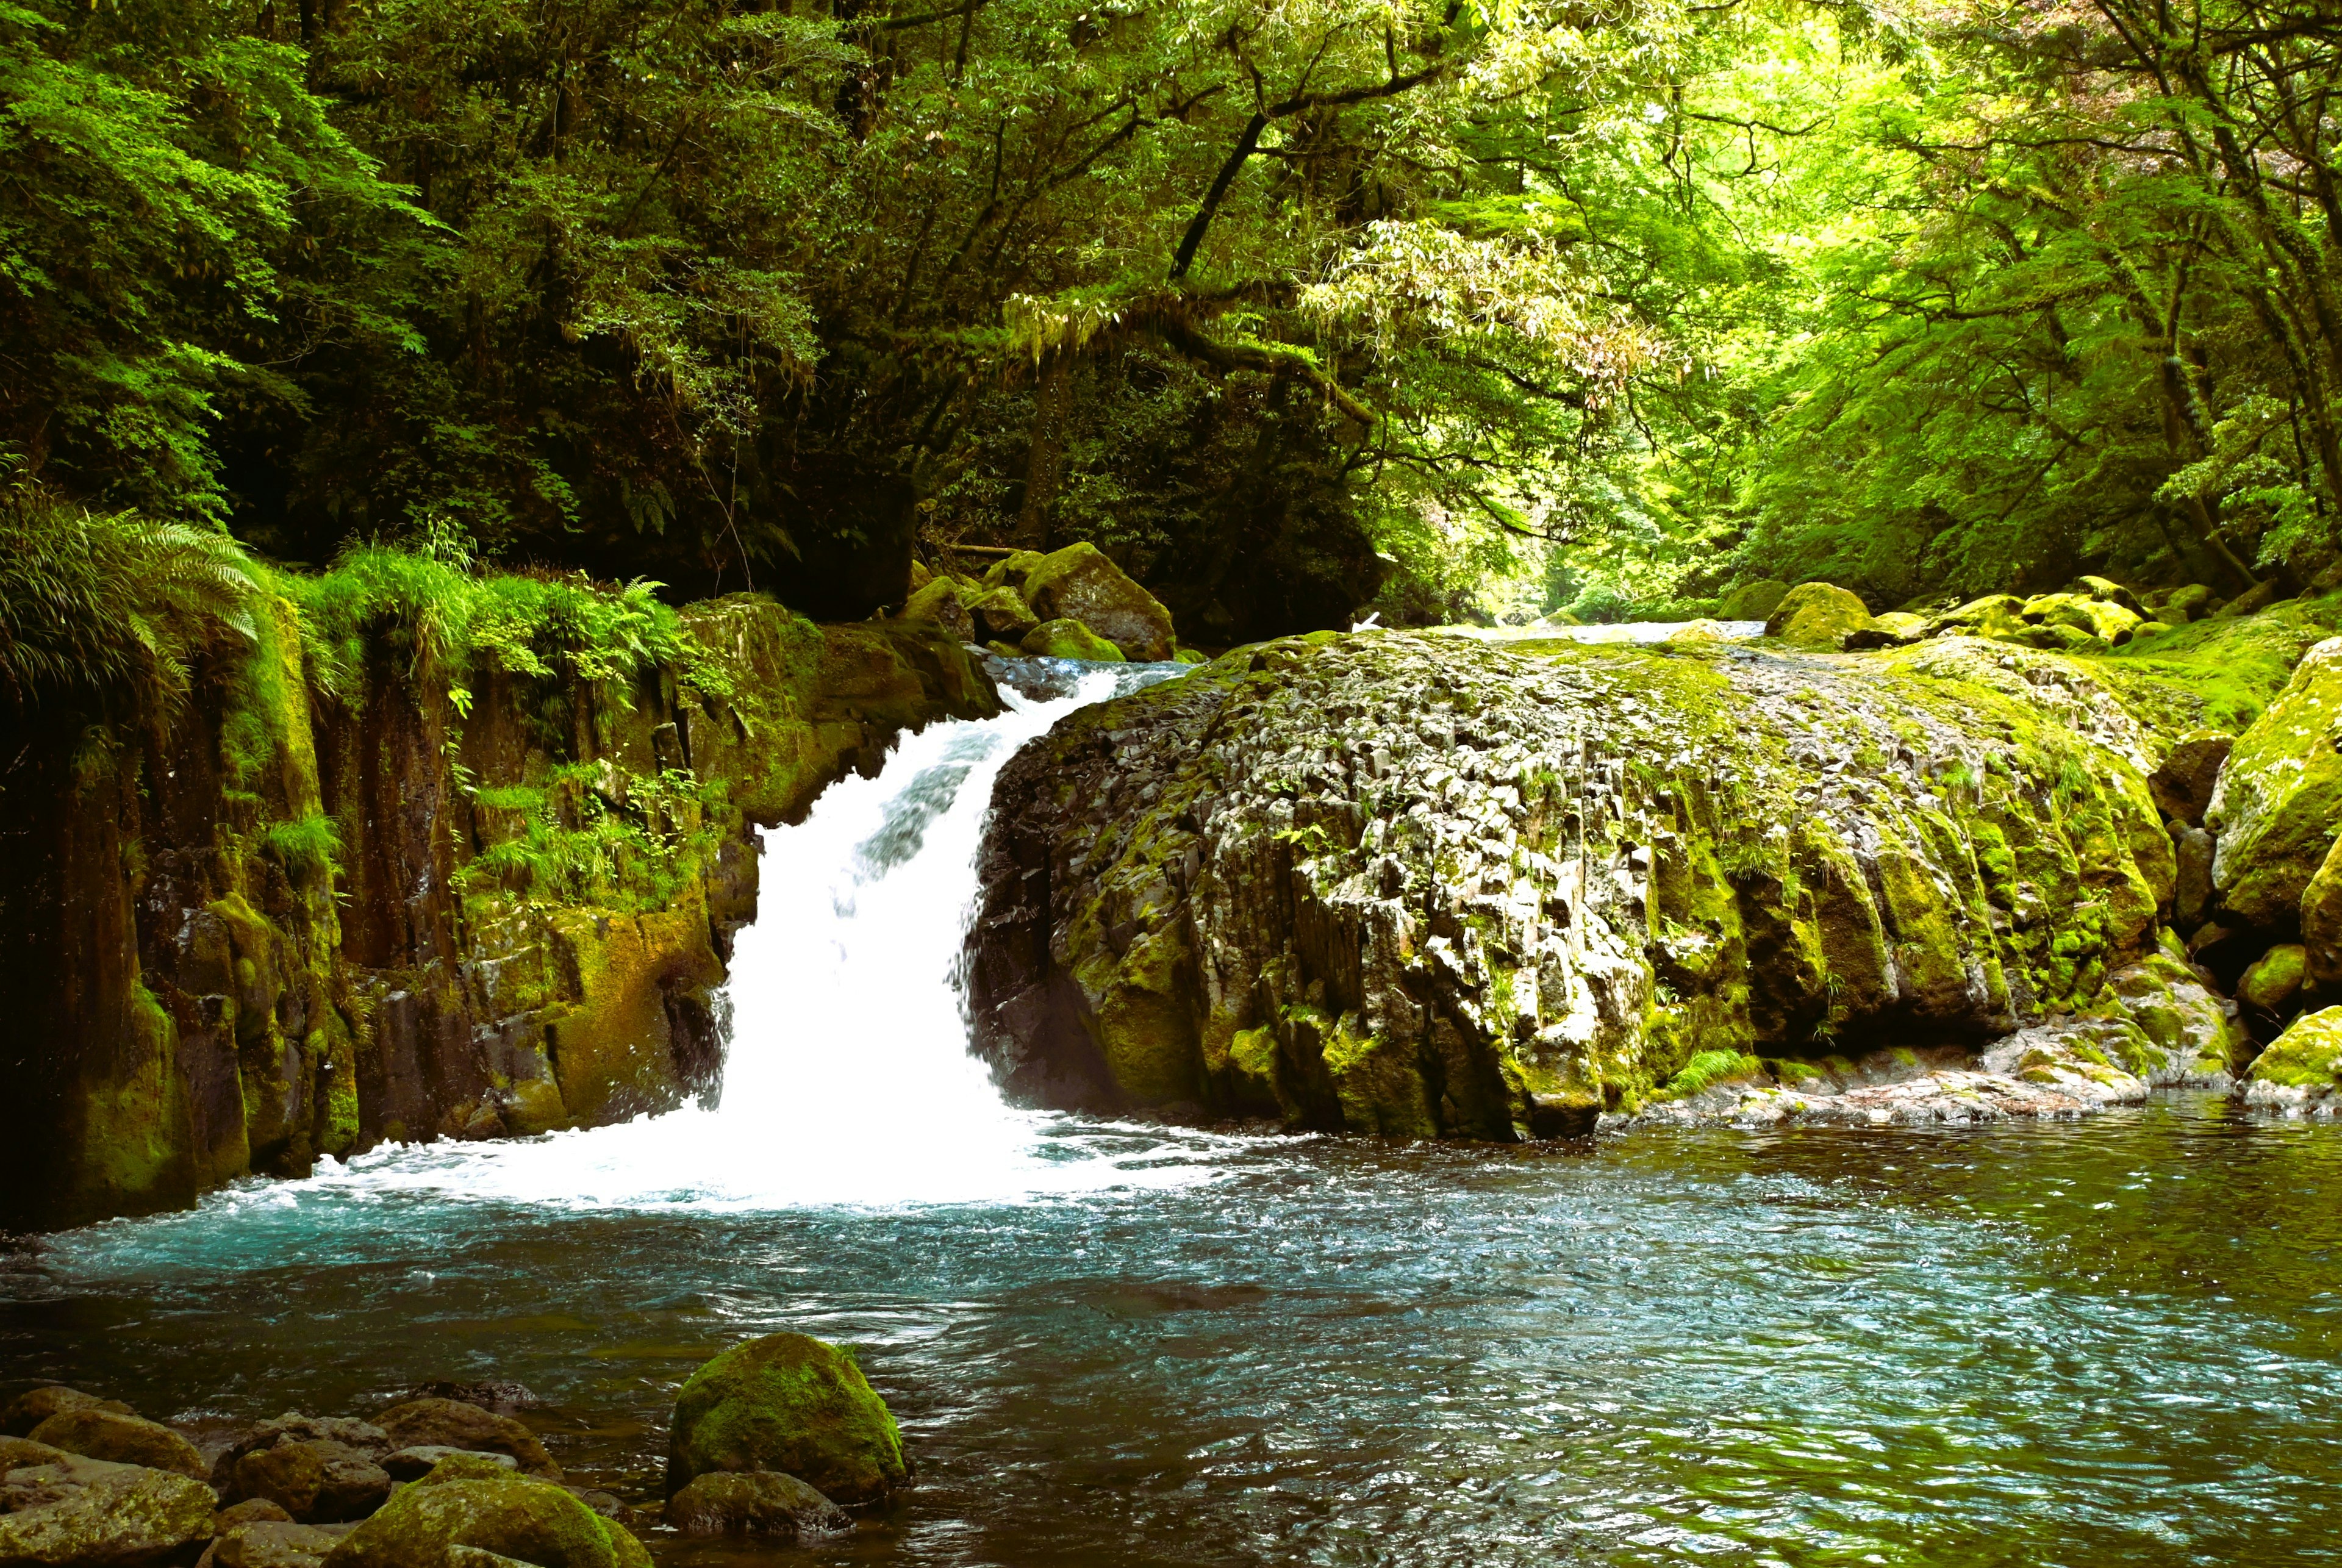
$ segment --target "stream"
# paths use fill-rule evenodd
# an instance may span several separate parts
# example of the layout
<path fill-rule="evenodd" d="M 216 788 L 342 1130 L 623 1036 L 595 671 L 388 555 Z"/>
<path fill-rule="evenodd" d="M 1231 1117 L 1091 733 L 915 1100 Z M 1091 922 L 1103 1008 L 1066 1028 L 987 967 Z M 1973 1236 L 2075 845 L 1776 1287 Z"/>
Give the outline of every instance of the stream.
<path fill-rule="evenodd" d="M 1591 1146 L 1444 1146 L 1169 1129 L 1009 1109 L 967 1052 L 956 975 L 990 783 L 1016 746 L 1075 707 L 1169 672 L 1091 670 L 983 724 L 943 723 L 903 742 L 879 777 L 834 785 L 804 824 L 765 835 L 764 913 L 735 954 L 733 1043 L 722 1101 L 621 1126 L 515 1143 L 385 1148 L 300 1183 L 243 1183 L 185 1213 L 105 1223 L 21 1244 L 0 1259 L 0 1378 L 64 1380 L 194 1424 L 371 1409 L 425 1379 L 516 1380 L 546 1402 L 530 1419 L 574 1479 L 655 1502 L 674 1392 L 697 1364 L 741 1337 L 788 1328 L 849 1343 L 903 1423 L 920 1484 L 849 1537 L 805 1549 L 648 1539 L 661 1563 L 1122 1565 L 1255 1563 L 2291 1563 L 2342 1560 L 2325 1513 L 2342 1468 L 2342 1129 L 2246 1120 L 2218 1099 L 2175 1095 L 2084 1121 L 1965 1130 L 1639 1133 Z"/>

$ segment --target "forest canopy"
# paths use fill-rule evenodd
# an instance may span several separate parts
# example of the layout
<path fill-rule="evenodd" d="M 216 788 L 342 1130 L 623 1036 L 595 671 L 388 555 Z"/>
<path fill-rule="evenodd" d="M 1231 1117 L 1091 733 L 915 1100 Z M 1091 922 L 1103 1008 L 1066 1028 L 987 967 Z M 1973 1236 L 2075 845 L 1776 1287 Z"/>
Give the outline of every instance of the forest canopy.
<path fill-rule="evenodd" d="M 2270 577 L 2305 584 L 2336 561 L 2342 386 L 2342 23 L 2321 0 L 1916 0 L 1901 5 L 1764 0 L 1188 0 L 1117 6 L 1089 0 L 0 0 L 0 455 L 50 513 L 211 530 L 295 564 L 374 544 L 664 582 L 677 595 L 763 587 L 816 614 L 860 614 L 899 597 L 911 554 L 1094 540 L 1157 589 L 1191 638 L 1210 644 L 1383 613 L 1386 620 L 1667 610 L 1749 577 L 1830 577 L 1874 602 L 2057 584 L 2084 570 L 2237 591 Z"/>

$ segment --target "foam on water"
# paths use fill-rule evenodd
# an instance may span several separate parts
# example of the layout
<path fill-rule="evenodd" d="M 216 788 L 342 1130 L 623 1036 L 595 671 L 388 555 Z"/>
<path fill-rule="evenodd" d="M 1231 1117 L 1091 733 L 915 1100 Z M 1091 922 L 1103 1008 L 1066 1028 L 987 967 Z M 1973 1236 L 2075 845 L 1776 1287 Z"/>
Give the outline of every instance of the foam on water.
<path fill-rule="evenodd" d="M 518 1141 L 394 1146 L 321 1168 L 308 1182 L 244 1184 L 207 1201 L 206 1209 L 293 1206 L 396 1196 L 593 1209 L 676 1208 L 714 1211 L 1010 1201 L 1113 1188 L 1163 1188 L 1209 1177 L 1211 1154 L 1232 1139 L 1110 1125 L 1016 1109 L 1003 1104 L 983 1064 L 970 1055 L 960 964 L 976 892 L 976 863 L 995 778 L 1016 751 L 1067 713 L 1169 673 L 1088 669 L 1067 695 L 1035 700 L 1003 686 L 1006 713 L 987 722 L 942 722 L 902 741 L 876 778 L 850 777 L 828 788 L 803 824 L 764 832 L 758 920 L 737 936 L 729 987 L 733 1028 L 721 1099 L 619 1125 Z"/>

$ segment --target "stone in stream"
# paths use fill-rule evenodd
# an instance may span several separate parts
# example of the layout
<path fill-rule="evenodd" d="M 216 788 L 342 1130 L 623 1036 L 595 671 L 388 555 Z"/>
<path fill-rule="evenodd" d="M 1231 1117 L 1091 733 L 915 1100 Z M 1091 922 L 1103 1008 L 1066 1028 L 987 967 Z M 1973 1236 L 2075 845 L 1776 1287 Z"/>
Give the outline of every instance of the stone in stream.
<path fill-rule="evenodd" d="M 1727 591 L 1717 603 L 1716 617 L 1725 621 L 1767 621 L 1790 590 L 1790 584 L 1776 579 L 1762 579 L 1740 584 Z"/>
<path fill-rule="evenodd" d="M 339 1544 L 354 1526 L 347 1524 L 312 1525 L 287 1521 L 242 1521 L 224 1528 L 195 1568 L 318 1568 L 334 1547 Z"/>
<path fill-rule="evenodd" d="M 408 1399 L 440 1398 L 473 1404 L 495 1413 L 509 1415 L 524 1411 L 543 1408 L 545 1401 L 517 1382 L 497 1380 L 466 1383 L 441 1380 L 420 1384 L 408 1395 Z"/>
<path fill-rule="evenodd" d="M 1060 549 L 1032 564 L 1023 574 L 1023 597 L 1040 624 L 1071 619 L 1116 646 L 1126 659 L 1141 663 L 1170 660 L 1176 642 L 1171 613 L 1094 545 L 1084 541 Z"/>
<path fill-rule="evenodd" d="M 0 1432 L 12 1436 L 25 1436 L 52 1416 L 71 1409 L 93 1408 L 121 1414 L 135 1413 L 129 1405 L 118 1401 L 107 1400 L 58 1383 L 35 1387 L 17 1396 L 0 1417 Z"/>
<path fill-rule="evenodd" d="M 437 1445 L 420 1445 L 398 1450 L 386 1454 L 381 1462 L 383 1467 L 395 1481 L 409 1481 L 419 1479 L 444 1460 L 458 1454 L 476 1456 L 495 1463 L 503 1468 L 517 1472 L 519 1465 L 516 1457 L 507 1453 Z"/>
<path fill-rule="evenodd" d="M 1022 640 L 1021 650 L 1026 655 L 1102 663 L 1126 663 L 1124 654 L 1116 644 L 1100 636 L 1077 619 L 1061 618 L 1041 623 Z"/>
<path fill-rule="evenodd" d="M 527 1474 L 558 1482 L 562 1472 L 533 1433 L 516 1420 L 461 1401 L 428 1396 L 394 1406 L 375 1418 L 395 1449 L 435 1446 L 510 1455 Z"/>
<path fill-rule="evenodd" d="M 967 642 L 975 636 L 975 623 L 966 602 L 966 591 L 956 580 L 947 575 L 936 577 L 911 595 L 901 612 L 901 619 L 926 621 L 938 624 L 957 641 Z"/>
<path fill-rule="evenodd" d="M 1004 584 L 981 593 L 969 606 L 981 634 L 988 640 L 1018 644 L 1041 623 L 1016 588 Z"/>
<path fill-rule="evenodd" d="M 1944 1052 L 1964 1072 L 1993 1039 L 2081 1011 L 2122 1012 L 2109 977 L 2151 958 L 2177 865 L 2145 775 L 2196 707 L 2127 704 L 2096 662 L 1961 636 L 1852 655 L 1802 654 L 1775 644 L 1503 643 L 1392 632 L 1287 638 L 1066 718 L 1003 770 L 986 837 L 969 988 L 976 1044 L 1016 1099 L 1060 1107 L 1272 1117 L 1303 1128 L 1514 1141 L 1562 1133 L 1706 1089 L 1712 1054 L 1774 1089 L 1797 1089 L 1815 1064 L 1907 1046 Z M 2225 1022 L 2184 965 L 2189 1022 L 2167 1019 L 2168 1042 L 2126 1024 L 2117 1042 L 2035 1040 L 2037 1082 L 2005 1076 L 1979 1104 L 2000 1114 L 2064 1114 L 2132 1090 L 2080 1070 L 2117 1043 L 2116 1075 L 2134 1083 L 2193 1074 Z M 1936 1092 L 1850 1080 L 1844 1087 L 1901 1104 Z M 2179 979 L 2148 974 L 2127 984 L 2167 999 Z"/>
<path fill-rule="evenodd" d="M 85 1405 L 59 1411 L 33 1430 L 32 1441 L 91 1458 L 168 1471 L 203 1481 L 211 1472 L 192 1443 L 171 1428 L 135 1415 Z"/>
<path fill-rule="evenodd" d="M 896 1422 L 846 1350 L 801 1334 L 779 1333 L 749 1341 L 727 1350 L 697 1370 L 678 1393 L 674 1415 L 666 1485 L 671 1497 L 708 1472 L 776 1472 L 797 1477 L 836 1503 L 852 1507 L 878 1503 L 909 1483 L 909 1470 Z"/>
<path fill-rule="evenodd" d="M 330 1523 L 361 1519 L 375 1511 L 390 1495 L 394 1476 L 371 1453 L 339 1442 L 286 1437 L 223 1461 L 222 1499 L 231 1503 L 262 1497 L 281 1505 L 294 1520 L 305 1523 Z"/>
<path fill-rule="evenodd" d="M 215 1495 L 204 1483 L 170 1472 L 64 1453 L 53 1463 L 15 1468 L 0 1479 L 0 1563 L 138 1568 L 187 1561 L 214 1533 Z"/>
<path fill-rule="evenodd" d="M 2248 1108 L 2294 1114 L 2342 1114 L 2342 1005 L 2300 1015 L 2261 1053 L 2248 1072 L 2244 1098 Z"/>
<path fill-rule="evenodd" d="M 851 1518 L 826 1496 L 794 1475 L 766 1472 L 740 1473 L 712 1472 L 700 1475 L 671 1498 L 663 1515 L 666 1523 L 686 1536 L 754 1534 L 794 1538 L 842 1533 L 851 1529 Z"/>
<path fill-rule="evenodd" d="M 458 1548 L 500 1556 L 537 1568 L 650 1568 L 649 1553 L 626 1527 L 604 1518 L 559 1485 L 516 1473 L 479 1455 L 459 1454 L 445 1460 L 419 1480 L 404 1487 L 378 1512 L 354 1529 L 323 1558 L 325 1568 L 412 1568 L 456 1561 Z"/>

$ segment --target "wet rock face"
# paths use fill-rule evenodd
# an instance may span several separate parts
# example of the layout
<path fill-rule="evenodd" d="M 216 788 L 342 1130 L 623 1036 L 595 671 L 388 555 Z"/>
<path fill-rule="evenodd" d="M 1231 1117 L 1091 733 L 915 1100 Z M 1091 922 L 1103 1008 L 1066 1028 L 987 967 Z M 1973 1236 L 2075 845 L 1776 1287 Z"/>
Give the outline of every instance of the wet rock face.
<path fill-rule="evenodd" d="M 383 1141 L 527 1135 L 666 1108 L 714 1083 L 722 1063 L 715 1004 L 734 934 L 756 908 L 756 827 L 798 818 L 830 779 L 877 766 L 893 734 L 938 717 L 996 714 L 997 694 L 957 639 L 930 621 L 819 627 L 743 595 L 691 607 L 683 617 L 716 680 L 660 667 L 623 684 L 481 671 L 461 700 L 420 680 L 411 651 L 383 631 L 345 689 L 317 685 L 292 603 L 268 600 L 255 615 L 255 639 L 214 649 L 168 729 L 118 734 L 62 720 L 11 741 L 10 812 L 0 817 L 0 1013 L 18 1024 L 0 1039 L 0 1224 L 39 1229 L 173 1206 L 254 1171 L 292 1175 Z M 609 822 L 627 824 L 673 853 L 616 856 L 594 887 L 558 886 L 559 844 Z"/>
<path fill-rule="evenodd" d="M 1195 674 L 1071 716 L 1005 770 L 986 847 L 970 984 L 976 1047 L 1016 1095 L 1040 1104 L 1206 1115 L 1263 1114 L 1307 1127 L 1498 1139 L 1564 1134 L 1650 1098 L 1698 1055 L 1811 1062 L 1893 1044 L 1976 1046 L 2056 1009 L 2081 1006 L 2142 954 L 2174 888 L 2175 857 L 2144 778 L 2158 743 L 2097 684 L 2057 655 L 1959 638 L 1845 658 L 1708 643 L 1659 648 L 1323 634 L 1233 654 Z"/>

